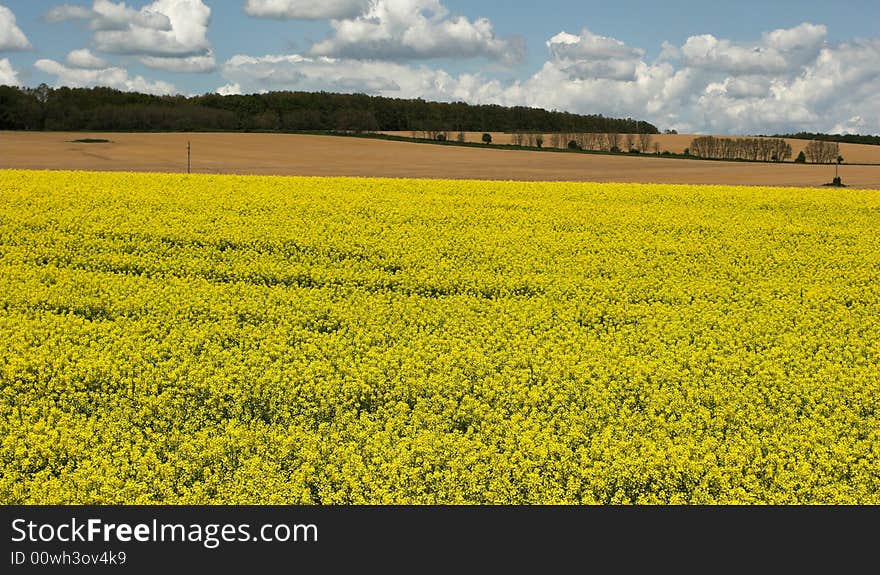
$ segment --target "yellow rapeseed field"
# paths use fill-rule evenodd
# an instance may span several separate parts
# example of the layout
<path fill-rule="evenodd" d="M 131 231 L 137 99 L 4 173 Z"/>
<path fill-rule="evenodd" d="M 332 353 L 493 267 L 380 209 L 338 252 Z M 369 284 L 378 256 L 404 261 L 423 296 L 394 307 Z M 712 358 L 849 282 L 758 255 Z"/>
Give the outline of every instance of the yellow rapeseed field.
<path fill-rule="evenodd" d="M 323 503 L 880 503 L 880 192 L 846 190 L 368 179 L 344 179 L 0 171 L 0 503 Z"/>

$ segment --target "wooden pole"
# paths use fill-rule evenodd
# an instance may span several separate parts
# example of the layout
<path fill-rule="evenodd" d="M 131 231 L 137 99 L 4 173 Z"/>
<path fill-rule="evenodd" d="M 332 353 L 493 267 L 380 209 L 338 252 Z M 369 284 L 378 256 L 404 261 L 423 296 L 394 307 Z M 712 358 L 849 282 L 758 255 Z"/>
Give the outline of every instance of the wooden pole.
<path fill-rule="evenodd" d="M 189 141 L 187 143 L 187 173 L 190 174 L 191 172 L 191 145 Z"/>

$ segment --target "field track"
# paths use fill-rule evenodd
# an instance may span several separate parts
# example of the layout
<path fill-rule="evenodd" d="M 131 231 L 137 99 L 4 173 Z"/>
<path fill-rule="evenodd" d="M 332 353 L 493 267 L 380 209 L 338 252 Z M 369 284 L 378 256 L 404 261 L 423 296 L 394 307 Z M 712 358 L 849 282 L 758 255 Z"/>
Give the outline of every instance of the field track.
<path fill-rule="evenodd" d="M 0 168 L 167 172 L 184 172 L 186 168 L 186 143 L 192 142 L 192 171 L 199 173 L 330 176 L 400 177 L 502 180 L 623 182 L 794 186 L 801 187 L 819 186 L 833 178 L 834 166 L 744 163 L 523 151 L 432 145 L 367 139 L 285 134 L 172 133 L 168 134 L 118 133 L 113 134 L 0 132 Z M 844 183 L 851 187 L 880 189 L 880 165 L 843 165 L 840 170 Z M 84 138 L 107 138 L 111 143 L 84 144 L 71 141 Z"/>

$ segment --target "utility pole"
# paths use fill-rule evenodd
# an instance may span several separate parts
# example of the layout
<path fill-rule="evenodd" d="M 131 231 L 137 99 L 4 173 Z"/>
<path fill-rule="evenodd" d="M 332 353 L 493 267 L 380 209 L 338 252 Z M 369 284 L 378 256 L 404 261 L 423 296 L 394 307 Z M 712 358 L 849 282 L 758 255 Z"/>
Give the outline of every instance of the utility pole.
<path fill-rule="evenodd" d="M 191 145 L 189 140 L 187 143 L 187 174 L 191 174 Z"/>

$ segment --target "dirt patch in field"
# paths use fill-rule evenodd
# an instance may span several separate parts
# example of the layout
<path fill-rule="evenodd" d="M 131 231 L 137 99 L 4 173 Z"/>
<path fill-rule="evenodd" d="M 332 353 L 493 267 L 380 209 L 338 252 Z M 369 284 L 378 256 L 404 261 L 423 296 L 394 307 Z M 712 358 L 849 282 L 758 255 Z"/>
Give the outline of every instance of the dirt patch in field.
<path fill-rule="evenodd" d="M 641 157 L 522 151 L 409 143 L 369 139 L 306 135 L 202 133 L 193 134 L 47 133 L 0 132 L 0 168 L 178 172 L 186 172 L 186 145 L 192 143 L 192 172 L 277 175 L 401 177 L 510 180 L 628 182 L 796 186 L 819 186 L 834 178 L 834 166 L 721 162 Z M 880 166 L 843 166 L 840 171 L 843 182 L 852 187 L 880 189 Z M 108 139 L 109 143 L 81 144 L 70 141 L 83 138 Z M 845 158 L 850 151 L 841 150 Z"/>

